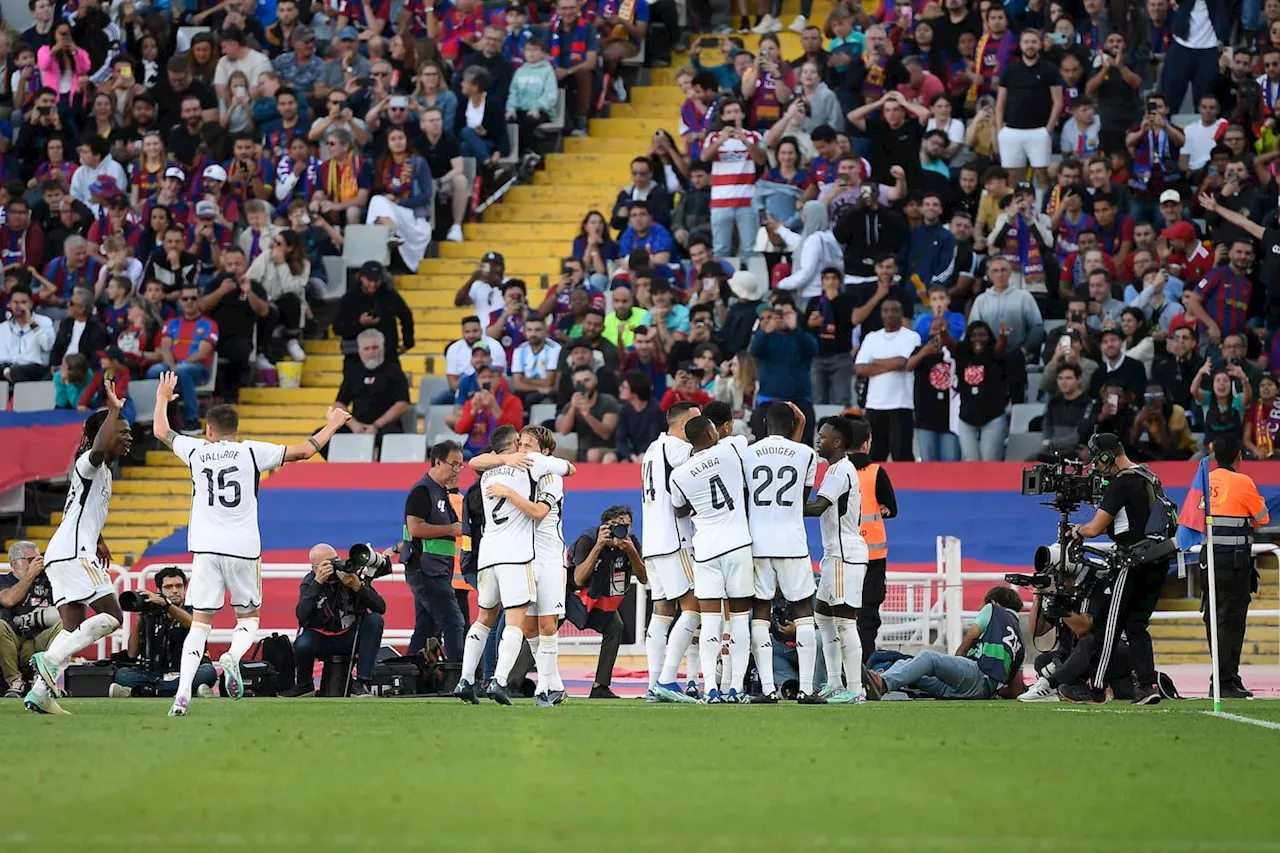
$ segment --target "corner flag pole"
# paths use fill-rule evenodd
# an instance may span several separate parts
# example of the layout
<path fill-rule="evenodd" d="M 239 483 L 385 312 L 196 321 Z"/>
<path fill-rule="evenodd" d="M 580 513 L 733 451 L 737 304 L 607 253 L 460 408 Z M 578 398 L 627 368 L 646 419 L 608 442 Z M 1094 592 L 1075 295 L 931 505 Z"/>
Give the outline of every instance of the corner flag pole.
<path fill-rule="evenodd" d="M 1215 713 L 1221 711 L 1221 681 L 1219 667 L 1219 635 L 1218 616 L 1216 606 L 1216 583 L 1215 562 L 1213 546 L 1213 522 L 1209 510 L 1210 493 L 1206 490 L 1204 497 L 1206 505 L 1206 538 L 1203 546 L 1207 551 L 1207 567 L 1208 601 L 1211 641 L 1210 645 L 1211 661 L 1211 669 L 1213 677 L 1213 709 Z"/>

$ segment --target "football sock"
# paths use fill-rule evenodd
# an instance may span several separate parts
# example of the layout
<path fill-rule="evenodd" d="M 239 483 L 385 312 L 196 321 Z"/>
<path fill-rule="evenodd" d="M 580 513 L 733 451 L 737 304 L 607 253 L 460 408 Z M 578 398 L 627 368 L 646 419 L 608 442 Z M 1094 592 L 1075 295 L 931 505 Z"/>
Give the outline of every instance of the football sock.
<path fill-rule="evenodd" d="M 478 667 L 491 630 L 490 627 L 477 621 L 472 623 L 467 632 L 464 643 L 464 650 L 461 674 L 461 678 L 474 684 Z"/>
<path fill-rule="evenodd" d="M 839 640 L 835 626 L 835 621 L 832 616 L 819 613 L 815 613 L 814 619 L 817 627 L 821 634 L 821 640 L 824 662 L 826 670 L 826 684 L 838 687 L 843 686 L 842 669 Z"/>
<path fill-rule="evenodd" d="M 646 635 L 645 641 L 649 678 L 648 688 L 652 689 L 658 682 L 665 660 L 665 655 L 668 635 L 672 627 L 673 617 L 655 614 L 651 616 Z"/>
<path fill-rule="evenodd" d="M 766 695 L 773 693 L 776 688 L 774 681 L 773 664 L 773 649 L 770 631 L 770 622 L 766 619 L 752 619 L 750 625 L 751 653 L 756 662 L 761 683 L 761 691 Z"/>
<path fill-rule="evenodd" d="M 212 629 L 212 625 L 205 623 L 193 621 L 190 629 L 183 643 L 180 664 L 180 675 L 176 698 L 190 700 L 194 678 L 203 659 L 208 639 Z"/>
<path fill-rule="evenodd" d="M 729 622 L 730 638 L 730 659 L 732 666 L 732 673 L 728 683 L 730 688 L 742 695 L 751 651 L 750 612 L 731 613 Z"/>
<path fill-rule="evenodd" d="M 256 640 L 259 626 L 259 616 L 239 617 L 232 635 L 229 652 L 232 658 L 238 663 L 249 651 Z"/>
<path fill-rule="evenodd" d="M 560 676 L 558 665 L 558 634 L 540 636 L 536 657 L 539 677 L 539 689 L 544 685 L 544 677 L 547 690 L 563 690 L 564 686 Z"/>
<path fill-rule="evenodd" d="M 658 683 L 670 683 L 677 680 L 680 662 L 698 634 L 700 623 L 704 623 L 699 614 L 692 611 L 683 611 L 673 625 L 667 638 L 664 659 Z"/>
<path fill-rule="evenodd" d="M 699 638 L 696 633 L 691 639 L 687 654 L 686 680 L 696 682 L 699 680 L 701 666 L 700 665 L 700 647 Z"/>
<path fill-rule="evenodd" d="M 795 620 L 797 661 L 799 672 L 799 689 L 807 694 L 813 693 L 814 689 L 817 649 L 816 633 L 813 617 L 803 617 Z"/>
<path fill-rule="evenodd" d="M 523 631 L 518 627 L 508 624 L 502 633 L 498 648 L 498 657 L 496 666 L 495 677 L 499 686 L 506 687 L 508 677 L 518 657 L 524 642 Z"/>
<path fill-rule="evenodd" d="M 860 693 L 863 689 L 861 678 L 862 656 L 862 649 L 860 637 L 857 631 L 857 620 L 838 616 L 835 620 L 845 668 L 847 688 Z"/>
<path fill-rule="evenodd" d="M 73 631 L 63 630 L 53 639 L 45 653 L 44 660 L 59 672 L 66 665 L 74 654 L 112 633 L 120 627 L 120 623 L 114 616 L 104 613 L 99 613 L 85 620 Z"/>
<path fill-rule="evenodd" d="M 717 689 L 716 676 L 718 659 L 720 654 L 724 618 L 720 612 L 714 613 L 703 613 L 701 617 L 701 627 L 699 635 L 700 658 L 705 690 Z"/>

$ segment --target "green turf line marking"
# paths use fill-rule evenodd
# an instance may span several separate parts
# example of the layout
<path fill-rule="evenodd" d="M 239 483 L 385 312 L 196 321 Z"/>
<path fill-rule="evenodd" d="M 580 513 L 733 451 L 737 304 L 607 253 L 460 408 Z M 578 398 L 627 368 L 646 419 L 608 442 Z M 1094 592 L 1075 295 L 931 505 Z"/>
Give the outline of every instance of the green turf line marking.
<path fill-rule="evenodd" d="M 1274 730 L 1280 730 L 1280 722 L 1275 722 L 1256 719 L 1225 712 L 1209 711 L 1201 712 L 1208 716 L 1220 718 L 1246 724 Z"/>

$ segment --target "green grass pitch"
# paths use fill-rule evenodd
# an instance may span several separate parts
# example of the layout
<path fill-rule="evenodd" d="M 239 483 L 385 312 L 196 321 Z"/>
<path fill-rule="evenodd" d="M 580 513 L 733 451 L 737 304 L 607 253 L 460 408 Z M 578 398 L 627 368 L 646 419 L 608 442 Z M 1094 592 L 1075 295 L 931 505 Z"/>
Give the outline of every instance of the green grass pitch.
<path fill-rule="evenodd" d="M 1205 716 L 1205 702 L 1177 702 L 1140 710 L 1119 702 L 1100 708 L 1004 703 L 883 703 L 854 707 L 696 707 L 574 700 L 559 708 L 468 706 L 448 700 L 196 700 L 187 719 L 167 719 L 167 700 L 67 700 L 71 717 L 31 717 L 15 701 L 0 706 L 0 761 L 6 780 L 0 799 L 0 851 L 400 851 L 756 851 L 1079 851 L 1083 853 L 1272 853 L 1280 848 L 1280 731 Z M 1280 702 L 1232 703 L 1227 711 L 1280 723 Z"/>

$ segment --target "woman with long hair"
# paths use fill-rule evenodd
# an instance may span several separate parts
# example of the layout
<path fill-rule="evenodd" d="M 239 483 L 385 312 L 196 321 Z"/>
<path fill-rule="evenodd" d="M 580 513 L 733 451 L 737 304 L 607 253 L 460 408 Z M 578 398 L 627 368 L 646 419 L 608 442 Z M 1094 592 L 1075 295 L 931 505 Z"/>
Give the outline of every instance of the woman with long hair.
<path fill-rule="evenodd" d="M 134 233 L 133 238 L 129 245 L 134 257 L 145 260 L 151 257 L 155 249 L 161 245 L 164 233 L 174 222 L 170 207 L 159 204 L 152 204 L 146 211 L 141 227 Z"/>
<path fill-rule="evenodd" d="M 777 163 L 775 167 L 767 168 L 755 186 L 753 207 L 790 230 L 801 226 L 801 213 L 806 203 L 817 195 L 817 187 L 810 174 L 803 166 L 799 143 L 793 136 L 786 136 L 778 143 L 775 151 Z"/>
<path fill-rule="evenodd" d="M 80 125 L 83 133 L 93 133 L 111 142 L 120 131 L 116 122 L 111 95 L 101 91 L 93 95 L 88 113 L 80 119 Z"/>
<path fill-rule="evenodd" d="M 60 136 L 50 136 L 46 140 L 42 159 L 33 177 L 27 184 L 28 188 L 34 188 L 49 180 L 58 180 L 65 188 L 69 188 L 72 178 L 79 164 L 68 158 L 66 141 Z"/>
<path fill-rule="evenodd" d="M 168 153 L 163 137 L 158 131 L 150 131 L 142 136 L 140 155 L 130 168 L 130 196 L 135 208 L 153 199 L 159 192 L 164 181 L 165 173 L 170 165 Z"/>
<path fill-rule="evenodd" d="M 149 368 L 160 361 L 162 357 L 160 352 L 161 324 L 160 316 L 152 303 L 142 297 L 135 297 L 130 300 L 126 320 L 117 331 L 114 342 L 123 352 L 132 377 L 136 379 L 144 379 Z"/>
<path fill-rule="evenodd" d="M 798 89 L 797 96 L 802 97 L 807 105 L 807 117 L 801 128 L 807 133 L 811 133 L 817 128 L 824 125 L 835 128 L 844 126 L 844 112 L 841 108 L 838 96 L 833 92 L 823 80 L 822 70 L 816 61 L 808 60 L 802 64 L 797 75 Z"/>
<path fill-rule="evenodd" d="M 208 85 L 213 86 L 218 58 L 217 53 L 212 35 L 207 32 L 201 32 L 192 37 L 187 54 L 192 75 Z"/>
<path fill-rule="evenodd" d="M 457 95 L 449 88 L 443 67 L 438 62 L 428 61 L 423 63 L 417 72 L 412 97 L 422 108 L 434 106 L 441 111 L 445 129 L 451 132 L 455 126 L 459 102 Z"/>
<path fill-rule="evenodd" d="M 1150 325 L 1142 311 L 1133 307 L 1126 307 L 1121 314 L 1120 325 L 1123 341 L 1123 354 L 1141 363 L 1147 375 L 1149 375 L 1154 357 L 1154 342 L 1150 335 Z"/>
<path fill-rule="evenodd" d="M 253 130 L 252 103 L 247 75 L 243 72 L 236 70 L 229 75 L 224 94 L 219 99 L 219 121 L 228 133 L 234 133 Z"/>
<path fill-rule="evenodd" d="M 410 149 L 407 134 L 403 128 L 393 126 L 386 135 L 387 150 L 375 165 L 373 193 L 368 206 L 366 222 L 391 228 L 392 242 L 397 243 L 400 256 L 409 270 L 416 271 L 431 240 L 430 208 L 431 198 L 429 166 L 423 158 Z"/>
<path fill-rule="evenodd" d="M 1004 365 L 1004 355 L 1007 333 L 1003 331 L 998 340 L 988 324 L 982 321 L 974 321 L 967 327 L 964 339 L 956 346 L 955 359 L 956 381 L 960 399 L 960 406 L 957 430 L 963 461 L 1003 461 L 1007 422 L 1005 411 L 1009 396 L 1008 381 Z"/>
<path fill-rule="evenodd" d="M 1272 460 L 1277 452 L 1277 444 L 1280 440 L 1280 400 L 1277 395 L 1280 390 L 1276 378 L 1265 374 L 1259 381 L 1259 398 L 1247 411 L 1245 420 L 1244 447 L 1257 460 Z"/>
<path fill-rule="evenodd" d="M 743 98 L 747 105 L 747 119 L 744 125 L 754 130 L 764 132 L 781 118 L 783 105 L 791 100 L 791 91 L 785 81 L 789 69 L 781 58 L 780 45 L 777 35 L 770 33 L 762 36 L 759 41 L 759 56 L 743 75 L 740 87 Z"/>
<path fill-rule="evenodd" d="M 653 135 L 648 157 L 654 175 L 663 175 L 665 187 L 672 196 L 681 191 L 689 176 L 689 160 L 680 150 L 673 136 L 664 129 L 658 129 Z"/>
<path fill-rule="evenodd" d="M 398 92 L 408 93 L 414 89 L 416 84 L 415 74 L 421 65 L 417 54 L 416 41 L 401 34 L 397 33 L 390 38 L 388 49 L 388 59 L 393 69 L 391 80 L 391 87 Z"/>
<path fill-rule="evenodd" d="M 1221 435 L 1233 435 L 1243 442 L 1245 413 L 1253 401 L 1251 386 L 1239 365 L 1229 365 L 1215 370 L 1211 360 L 1206 359 L 1192 380 L 1190 388 L 1193 400 L 1201 406 L 1205 446 L 1206 450 L 1211 446 L 1215 438 Z M 1211 376 L 1209 391 L 1205 391 L 1203 384 L 1204 379 Z"/>
<path fill-rule="evenodd" d="M 295 362 L 305 361 L 306 355 L 300 343 L 306 317 L 306 292 L 311 266 L 299 235 L 288 229 L 275 234 L 270 250 L 261 252 L 248 269 L 246 274 L 249 280 L 262 286 L 273 309 L 263 322 L 259 334 L 259 368 L 271 363 L 266 358 L 266 342 L 272 339 L 274 328 L 282 328 L 289 354 Z"/>
<path fill-rule="evenodd" d="M 73 38 L 71 24 L 64 20 L 54 24 L 52 44 L 39 47 L 36 61 L 41 77 L 42 85 L 57 93 L 59 112 L 68 119 L 76 109 L 81 109 L 88 103 L 87 94 L 90 84 L 88 73 L 91 69 L 91 61 L 88 53 L 76 44 Z"/>
<path fill-rule="evenodd" d="M 742 351 L 722 365 L 719 375 L 714 379 L 714 398 L 731 406 L 735 420 L 748 421 L 755 405 L 759 384 L 759 374 L 757 362 L 747 351 Z"/>
<path fill-rule="evenodd" d="M 588 278 L 598 275 L 608 277 L 608 263 L 617 260 L 619 255 L 618 244 L 610 237 L 608 221 L 599 210 L 593 210 L 588 212 L 582 221 L 579 234 L 573 241 L 572 256 L 584 260 Z"/>

